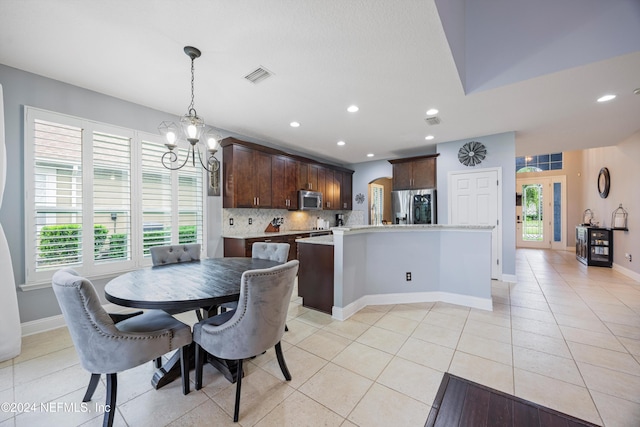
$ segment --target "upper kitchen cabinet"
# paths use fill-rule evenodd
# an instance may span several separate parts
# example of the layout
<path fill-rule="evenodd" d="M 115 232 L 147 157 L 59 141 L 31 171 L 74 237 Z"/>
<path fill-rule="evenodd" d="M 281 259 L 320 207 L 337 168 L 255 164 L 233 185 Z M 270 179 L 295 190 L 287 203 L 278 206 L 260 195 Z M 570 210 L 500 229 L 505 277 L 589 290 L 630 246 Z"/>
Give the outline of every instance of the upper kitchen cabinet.
<path fill-rule="evenodd" d="M 224 178 L 223 189 L 223 208 L 272 208 L 272 158 L 270 154 L 237 144 L 223 145 L 223 174 Z"/>
<path fill-rule="evenodd" d="M 313 191 L 320 191 L 318 179 L 321 167 L 320 165 L 311 163 L 304 162 L 300 162 L 299 167 L 298 189 Z M 322 182 L 322 183 L 324 187 L 324 182 Z"/>
<path fill-rule="evenodd" d="M 439 154 L 429 155 L 388 161 L 393 165 L 393 190 L 420 189 L 433 188 L 437 188 L 436 172 L 436 159 Z"/>
<path fill-rule="evenodd" d="M 272 157 L 272 208 L 295 210 L 298 208 L 298 200 L 297 196 L 299 172 L 299 162 L 293 158 L 276 155 Z"/>
<path fill-rule="evenodd" d="M 342 204 L 341 209 L 346 210 L 352 210 L 353 207 L 352 202 L 353 197 L 352 196 L 352 190 L 353 172 L 343 171 L 342 175 L 341 198 L 341 202 Z"/>

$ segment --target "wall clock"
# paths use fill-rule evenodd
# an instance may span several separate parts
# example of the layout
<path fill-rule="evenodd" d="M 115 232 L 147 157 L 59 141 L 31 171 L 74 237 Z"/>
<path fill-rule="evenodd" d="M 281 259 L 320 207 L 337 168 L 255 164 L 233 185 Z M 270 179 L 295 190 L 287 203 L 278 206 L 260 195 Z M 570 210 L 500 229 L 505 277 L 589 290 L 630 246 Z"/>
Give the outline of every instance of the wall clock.
<path fill-rule="evenodd" d="M 468 166 L 474 166 L 481 163 L 481 161 L 485 159 L 487 151 L 485 146 L 481 143 L 476 141 L 471 141 L 466 143 L 462 146 L 458 152 L 458 159 L 463 165 Z"/>
<path fill-rule="evenodd" d="M 597 186 L 598 184 L 598 191 L 601 198 L 607 198 L 610 190 L 610 176 L 608 168 L 604 167 L 599 171 Z"/>

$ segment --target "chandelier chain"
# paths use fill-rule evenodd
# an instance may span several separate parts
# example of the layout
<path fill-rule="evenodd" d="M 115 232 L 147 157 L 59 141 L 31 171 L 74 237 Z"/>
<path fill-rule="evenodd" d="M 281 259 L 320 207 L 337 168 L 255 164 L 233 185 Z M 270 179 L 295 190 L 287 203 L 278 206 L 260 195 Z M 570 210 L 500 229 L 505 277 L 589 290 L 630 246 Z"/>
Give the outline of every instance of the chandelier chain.
<path fill-rule="evenodd" d="M 191 113 L 192 110 L 194 112 L 194 116 L 197 115 L 194 106 L 194 59 L 196 59 L 192 57 L 191 60 L 191 102 L 189 106 L 188 112 Z"/>

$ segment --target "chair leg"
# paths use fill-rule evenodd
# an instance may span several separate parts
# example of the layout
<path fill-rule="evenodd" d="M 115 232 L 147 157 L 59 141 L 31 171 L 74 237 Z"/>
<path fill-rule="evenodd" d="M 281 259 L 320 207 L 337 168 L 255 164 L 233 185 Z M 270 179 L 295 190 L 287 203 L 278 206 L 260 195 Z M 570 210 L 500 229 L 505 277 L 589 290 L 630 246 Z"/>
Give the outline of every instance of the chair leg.
<path fill-rule="evenodd" d="M 239 416 L 239 411 L 241 391 L 242 373 L 242 368 L 243 360 L 241 359 L 237 361 L 237 372 L 236 391 L 236 395 L 234 413 L 234 422 L 238 422 Z"/>
<path fill-rule="evenodd" d="M 204 357 L 204 351 L 199 344 L 195 343 L 194 349 L 195 353 L 195 389 L 199 391 L 202 387 L 203 361 Z"/>
<path fill-rule="evenodd" d="M 154 360 L 154 365 L 156 369 L 160 369 L 162 366 L 162 357 L 159 357 Z"/>
<path fill-rule="evenodd" d="M 189 361 L 188 346 L 184 346 L 179 349 L 180 354 L 181 376 L 182 381 L 183 395 L 187 395 L 190 391 L 189 374 Z"/>
<path fill-rule="evenodd" d="M 103 427 L 112 427 L 114 419 L 116 407 L 117 387 L 117 373 L 111 373 L 107 375 L 107 391 L 105 409 L 105 413 L 103 421 Z"/>
<path fill-rule="evenodd" d="M 289 381 L 291 380 L 291 376 L 286 364 L 282 351 L 280 342 L 278 342 L 275 346 L 275 350 L 278 362 L 282 372 L 286 380 Z"/>
<path fill-rule="evenodd" d="M 288 332 L 289 331 L 288 327 L 289 326 L 285 324 L 285 332 Z"/>
<path fill-rule="evenodd" d="M 86 402 L 90 401 L 96 389 L 100 379 L 101 374 L 97 374 L 93 373 L 91 376 L 89 384 L 82 402 Z"/>

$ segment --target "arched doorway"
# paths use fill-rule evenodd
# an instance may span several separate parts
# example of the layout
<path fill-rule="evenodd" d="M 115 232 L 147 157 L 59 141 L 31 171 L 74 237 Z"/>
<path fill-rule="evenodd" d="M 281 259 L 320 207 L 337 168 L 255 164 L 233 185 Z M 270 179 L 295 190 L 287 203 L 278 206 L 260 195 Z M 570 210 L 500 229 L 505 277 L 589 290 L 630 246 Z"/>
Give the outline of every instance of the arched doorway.
<path fill-rule="evenodd" d="M 390 177 L 381 177 L 370 182 L 368 186 L 369 202 L 369 225 L 379 225 L 387 223 L 391 223 L 391 202 L 392 180 Z"/>

